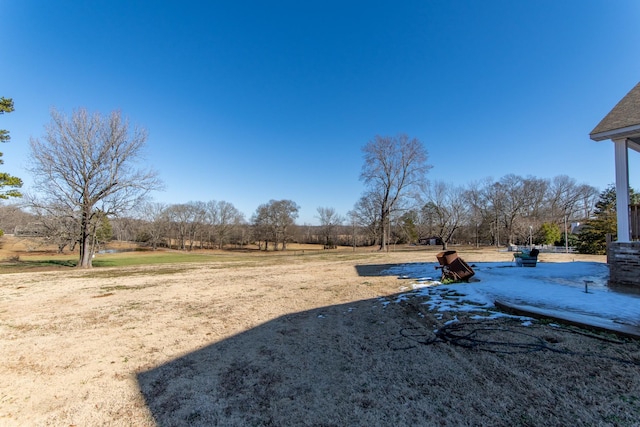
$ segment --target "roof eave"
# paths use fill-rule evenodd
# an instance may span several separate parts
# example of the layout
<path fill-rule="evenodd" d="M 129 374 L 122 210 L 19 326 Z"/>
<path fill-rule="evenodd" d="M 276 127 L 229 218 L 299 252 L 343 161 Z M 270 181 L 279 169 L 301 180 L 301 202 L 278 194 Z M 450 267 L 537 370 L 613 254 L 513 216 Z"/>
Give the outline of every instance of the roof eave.
<path fill-rule="evenodd" d="M 591 133 L 590 138 L 595 141 L 601 141 L 609 139 L 613 140 L 618 139 L 636 137 L 640 136 L 640 124 L 626 127 L 597 133 Z"/>

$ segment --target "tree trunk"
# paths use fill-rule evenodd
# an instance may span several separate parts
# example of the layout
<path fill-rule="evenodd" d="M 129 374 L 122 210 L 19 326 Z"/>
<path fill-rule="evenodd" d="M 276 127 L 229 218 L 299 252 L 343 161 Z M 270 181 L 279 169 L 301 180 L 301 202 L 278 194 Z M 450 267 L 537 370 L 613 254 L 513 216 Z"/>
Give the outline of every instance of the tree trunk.
<path fill-rule="evenodd" d="M 380 228 L 380 235 L 381 233 L 380 242 L 380 246 L 379 250 L 382 251 L 384 250 L 387 244 L 387 237 L 386 228 L 387 216 L 386 211 L 384 208 L 381 213 Z"/>
<path fill-rule="evenodd" d="M 90 247 L 90 241 L 91 237 L 89 228 L 90 216 L 87 212 L 83 212 L 81 222 L 81 229 L 80 250 L 80 257 L 79 261 L 78 268 L 92 268 L 92 263 Z"/>

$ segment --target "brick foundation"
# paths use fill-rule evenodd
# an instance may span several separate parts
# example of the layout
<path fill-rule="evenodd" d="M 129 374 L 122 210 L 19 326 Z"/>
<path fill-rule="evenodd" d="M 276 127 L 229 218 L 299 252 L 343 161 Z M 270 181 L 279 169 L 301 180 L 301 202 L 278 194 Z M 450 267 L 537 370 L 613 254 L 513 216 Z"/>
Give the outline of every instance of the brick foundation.
<path fill-rule="evenodd" d="M 640 289 L 640 242 L 631 242 L 627 243 L 613 242 L 608 245 L 608 249 L 607 258 L 610 272 L 609 285 L 616 286 L 616 285 L 633 287 Z"/>

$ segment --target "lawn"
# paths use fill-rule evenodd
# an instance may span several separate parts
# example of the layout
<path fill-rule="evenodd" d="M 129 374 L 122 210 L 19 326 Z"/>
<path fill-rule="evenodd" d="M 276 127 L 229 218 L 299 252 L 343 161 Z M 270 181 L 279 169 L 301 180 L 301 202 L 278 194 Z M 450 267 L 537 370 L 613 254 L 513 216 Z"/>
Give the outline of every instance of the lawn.
<path fill-rule="evenodd" d="M 82 270 L 65 267 L 3 275 L 0 288 L 0 425 L 108 425 L 112 426 L 249 425 L 636 425 L 640 415 L 639 343 L 547 322 L 505 317 L 478 318 L 478 313 L 432 310 L 426 294 L 407 293 L 411 280 L 389 272 L 389 267 L 418 262 L 435 262 L 436 249 L 391 252 L 312 252 L 289 254 L 218 253 L 209 255 L 189 254 L 105 254 L 113 266 Z M 470 262 L 493 260 L 509 262 L 509 255 L 492 250 L 460 252 Z"/>

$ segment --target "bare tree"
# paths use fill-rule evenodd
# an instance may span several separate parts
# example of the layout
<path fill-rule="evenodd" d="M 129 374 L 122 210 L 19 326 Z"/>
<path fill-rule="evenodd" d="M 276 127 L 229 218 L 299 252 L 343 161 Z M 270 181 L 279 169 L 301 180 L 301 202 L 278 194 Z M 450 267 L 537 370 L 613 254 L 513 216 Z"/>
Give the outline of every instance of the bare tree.
<path fill-rule="evenodd" d="M 213 232 L 215 237 L 215 241 L 219 249 L 223 249 L 224 245 L 228 242 L 232 234 L 244 221 L 244 215 L 231 203 L 224 201 L 217 201 L 213 200 L 205 204 L 206 214 L 206 222 L 213 227 Z"/>
<path fill-rule="evenodd" d="M 432 167 L 427 164 L 427 152 L 420 141 L 415 138 L 410 139 L 407 135 L 401 134 L 395 137 L 385 137 L 377 136 L 363 147 L 364 156 L 365 160 L 360 177 L 368 188 L 368 192 L 376 195 L 375 199 L 380 218 L 380 249 L 383 250 L 387 245 L 388 232 L 390 227 L 390 218 L 393 211 L 398 208 L 403 198 L 423 182 L 425 174 Z"/>
<path fill-rule="evenodd" d="M 381 220 L 379 208 L 382 202 L 378 199 L 380 195 L 372 192 L 366 192 L 356 203 L 350 214 L 353 226 L 358 226 L 362 228 L 369 244 L 374 244 L 382 239 L 380 235 L 382 228 L 380 225 Z"/>
<path fill-rule="evenodd" d="M 192 250 L 195 244 L 199 243 L 201 250 L 203 247 L 204 235 L 207 212 L 206 211 L 206 204 L 201 201 L 196 201 L 194 202 L 189 202 L 188 204 L 191 211 L 192 220 L 189 229 L 189 250 Z"/>
<path fill-rule="evenodd" d="M 580 195 L 576 207 L 576 209 L 573 215 L 576 219 L 588 219 L 596 208 L 596 204 L 599 198 L 600 192 L 597 188 L 586 184 L 581 184 L 578 191 Z"/>
<path fill-rule="evenodd" d="M 466 202 L 464 195 L 464 189 L 441 181 L 438 181 L 424 185 L 421 195 L 423 203 L 423 215 L 433 227 L 433 236 L 439 238 L 442 243 L 443 250 L 446 250 L 449 242 L 455 231 L 465 224 L 468 220 L 470 211 Z"/>
<path fill-rule="evenodd" d="M 169 221 L 168 208 L 166 204 L 157 202 L 149 202 L 143 204 L 138 210 L 140 218 L 145 222 L 144 232 L 145 231 L 149 238 L 149 243 L 151 244 L 154 251 L 165 236 L 169 228 Z"/>
<path fill-rule="evenodd" d="M 7 205 L 0 205 L 0 237 L 5 232 L 10 234 L 14 233 L 16 229 L 24 228 L 35 219 L 33 215 L 20 208 L 20 206 L 13 204 Z"/>
<path fill-rule="evenodd" d="M 507 236 L 508 244 L 513 244 L 515 233 L 515 227 L 526 212 L 527 208 L 527 202 L 525 194 L 525 188 L 524 178 L 513 174 L 509 174 L 501 178 L 500 180 L 485 188 L 485 197 L 489 201 L 496 218 L 496 235 L 502 228 Z"/>
<path fill-rule="evenodd" d="M 290 200 L 271 200 L 266 204 L 260 205 L 252 217 L 252 222 L 254 230 L 254 235 L 265 241 L 265 250 L 267 250 L 269 241 L 274 242 L 274 249 L 278 251 L 278 244 L 282 243 L 282 250 L 286 250 L 286 243 L 291 237 L 291 230 L 295 224 L 295 220 L 298 216 L 299 206 L 294 202 Z"/>
<path fill-rule="evenodd" d="M 317 210 L 318 214 L 318 218 L 320 221 L 320 232 L 324 240 L 324 245 L 325 249 L 335 249 L 337 242 L 337 232 L 338 228 L 344 221 L 343 217 L 336 213 L 335 209 L 330 207 L 318 207 Z"/>
<path fill-rule="evenodd" d="M 256 210 L 251 219 L 251 226 L 253 238 L 258 242 L 260 250 L 262 247 L 262 242 L 264 242 L 264 250 L 268 251 L 269 242 L 274 242 L 274 247 L 276 247 L 276 239 L 274 223 L 268 204 L 261 204 Z"/>
<path fill-rule="evenodd" d="M 181 250 L 186 250 L 186 246 L 189 223 L 191 222 L 190 211 L 188 205 L 184 204 L 176 204 L 169 206 L 167 212 L 172 228 L 175 232 L 178 248 Z"/>
<path fill-rule="evenodd" d="M 120 216 L 110 221 L 113 230 L 113 235 L 115 240 L 124 241 L 134 241 L 139 230 L 138 231 L 139 226 L 138 222 L 135 218 L 127 216 Z"/>
<path fill-rule="evenodd" d="M 294 202 L 290 200 L 277 200 L 272 205 L 277 227 L 277 233 L 280 237 L 282 246 L 282 250 L 286 250 L 286 245 L 291 237 L 291 232 L 295 225 L 295 221 L 297 218 L 300 207 Z"/>
<path fill-rule="evenodd" d="M 54 109 L 51 113 L 52 121 L 47 125 L 44 139 L 31 138 L 30 142 L 32 163 L 31 171 L 34 175 L 35 186 L 42 198 L 40 205 L 62 205 L 76 216 L 80 225 L 78 238 L 80 253 L 78 268 L 91 268 L 94 245 L 92 229 L 101 215 L 116 216 L 128 210 L 142 200 L 151 191 L 162 187 L 155 171 L 134 168 L 135 164 L 140 158 L 147 138 L 146 130 L 139 128 L 130 129 L 128 121 L 116 110 L 106 118 L 98 113 L 90 114 L 84 109 L 76 110 L 69 118 Z"/>
<path fill-rule="evenodd" d="M 204 222 L 204 218 L 206 213 L 202 202 L 191 202 L 184 204 L 177 204 L 169 206 L 166 211 L 169 219 L 176 231 L 180 250 L 192 250 L 197 238 L 199 232 Z"/>
<path fill-rule="evenodd" d="M 496 217 L 488 198 L 485 189 L 493 184 L 491 179 L 487 178 L 482 181 L 471 182 L 468 186 L 464 194 L 465 201 L 470 210 L 470 224 L 474 229 L 474 235 L 477 246 L 482 239 L 481 235 L 490 236 L 492 240 L 491 243 L 495 243 L 496 236 L 494 226 L 496 223 Z"/>
<path fill-rule="evenodd" d="M 599 193 L 597 189 L 591 186 L 584 184 L 578 184 L 574 179 L 564 175 L 553 177 L 549 185 L 547 198 L 550 220 L 560 225 L 565 219 L 569 220 L 575 217 L 580 218 L 588 218 L 584 214 L 583 204 L 584 200 L 595 200 Z M 592 211 L 594 202 L 586 202 L 589 206 L 587 210 L 588 212 Z"/>
<path fill-rule="evenodd" d="M 39 227 L 42 231 L 42 237 L 47 241 L 56 245 L 58 253 L 62 253 L 68 245 L 71 252 L 75 249 L 80 233 L 80 225 L 77 215 L 67 206 L 61 204 L 42 206 L 35 202 L 29 202 L 33 208 L 37 218 Z M 31 201 L 31 196 L 27 194 L 27 200 Z"/>
<path fill-rule="evenodd" d="M 351 239 L 350 243 L 353 248 L 354 253 L 358 244 L 358 233 L 359 229 L 357 213 L 353 210 L 351 210 L 346 213 L 350 223 L 348 227 L 351 235 Z"/>

